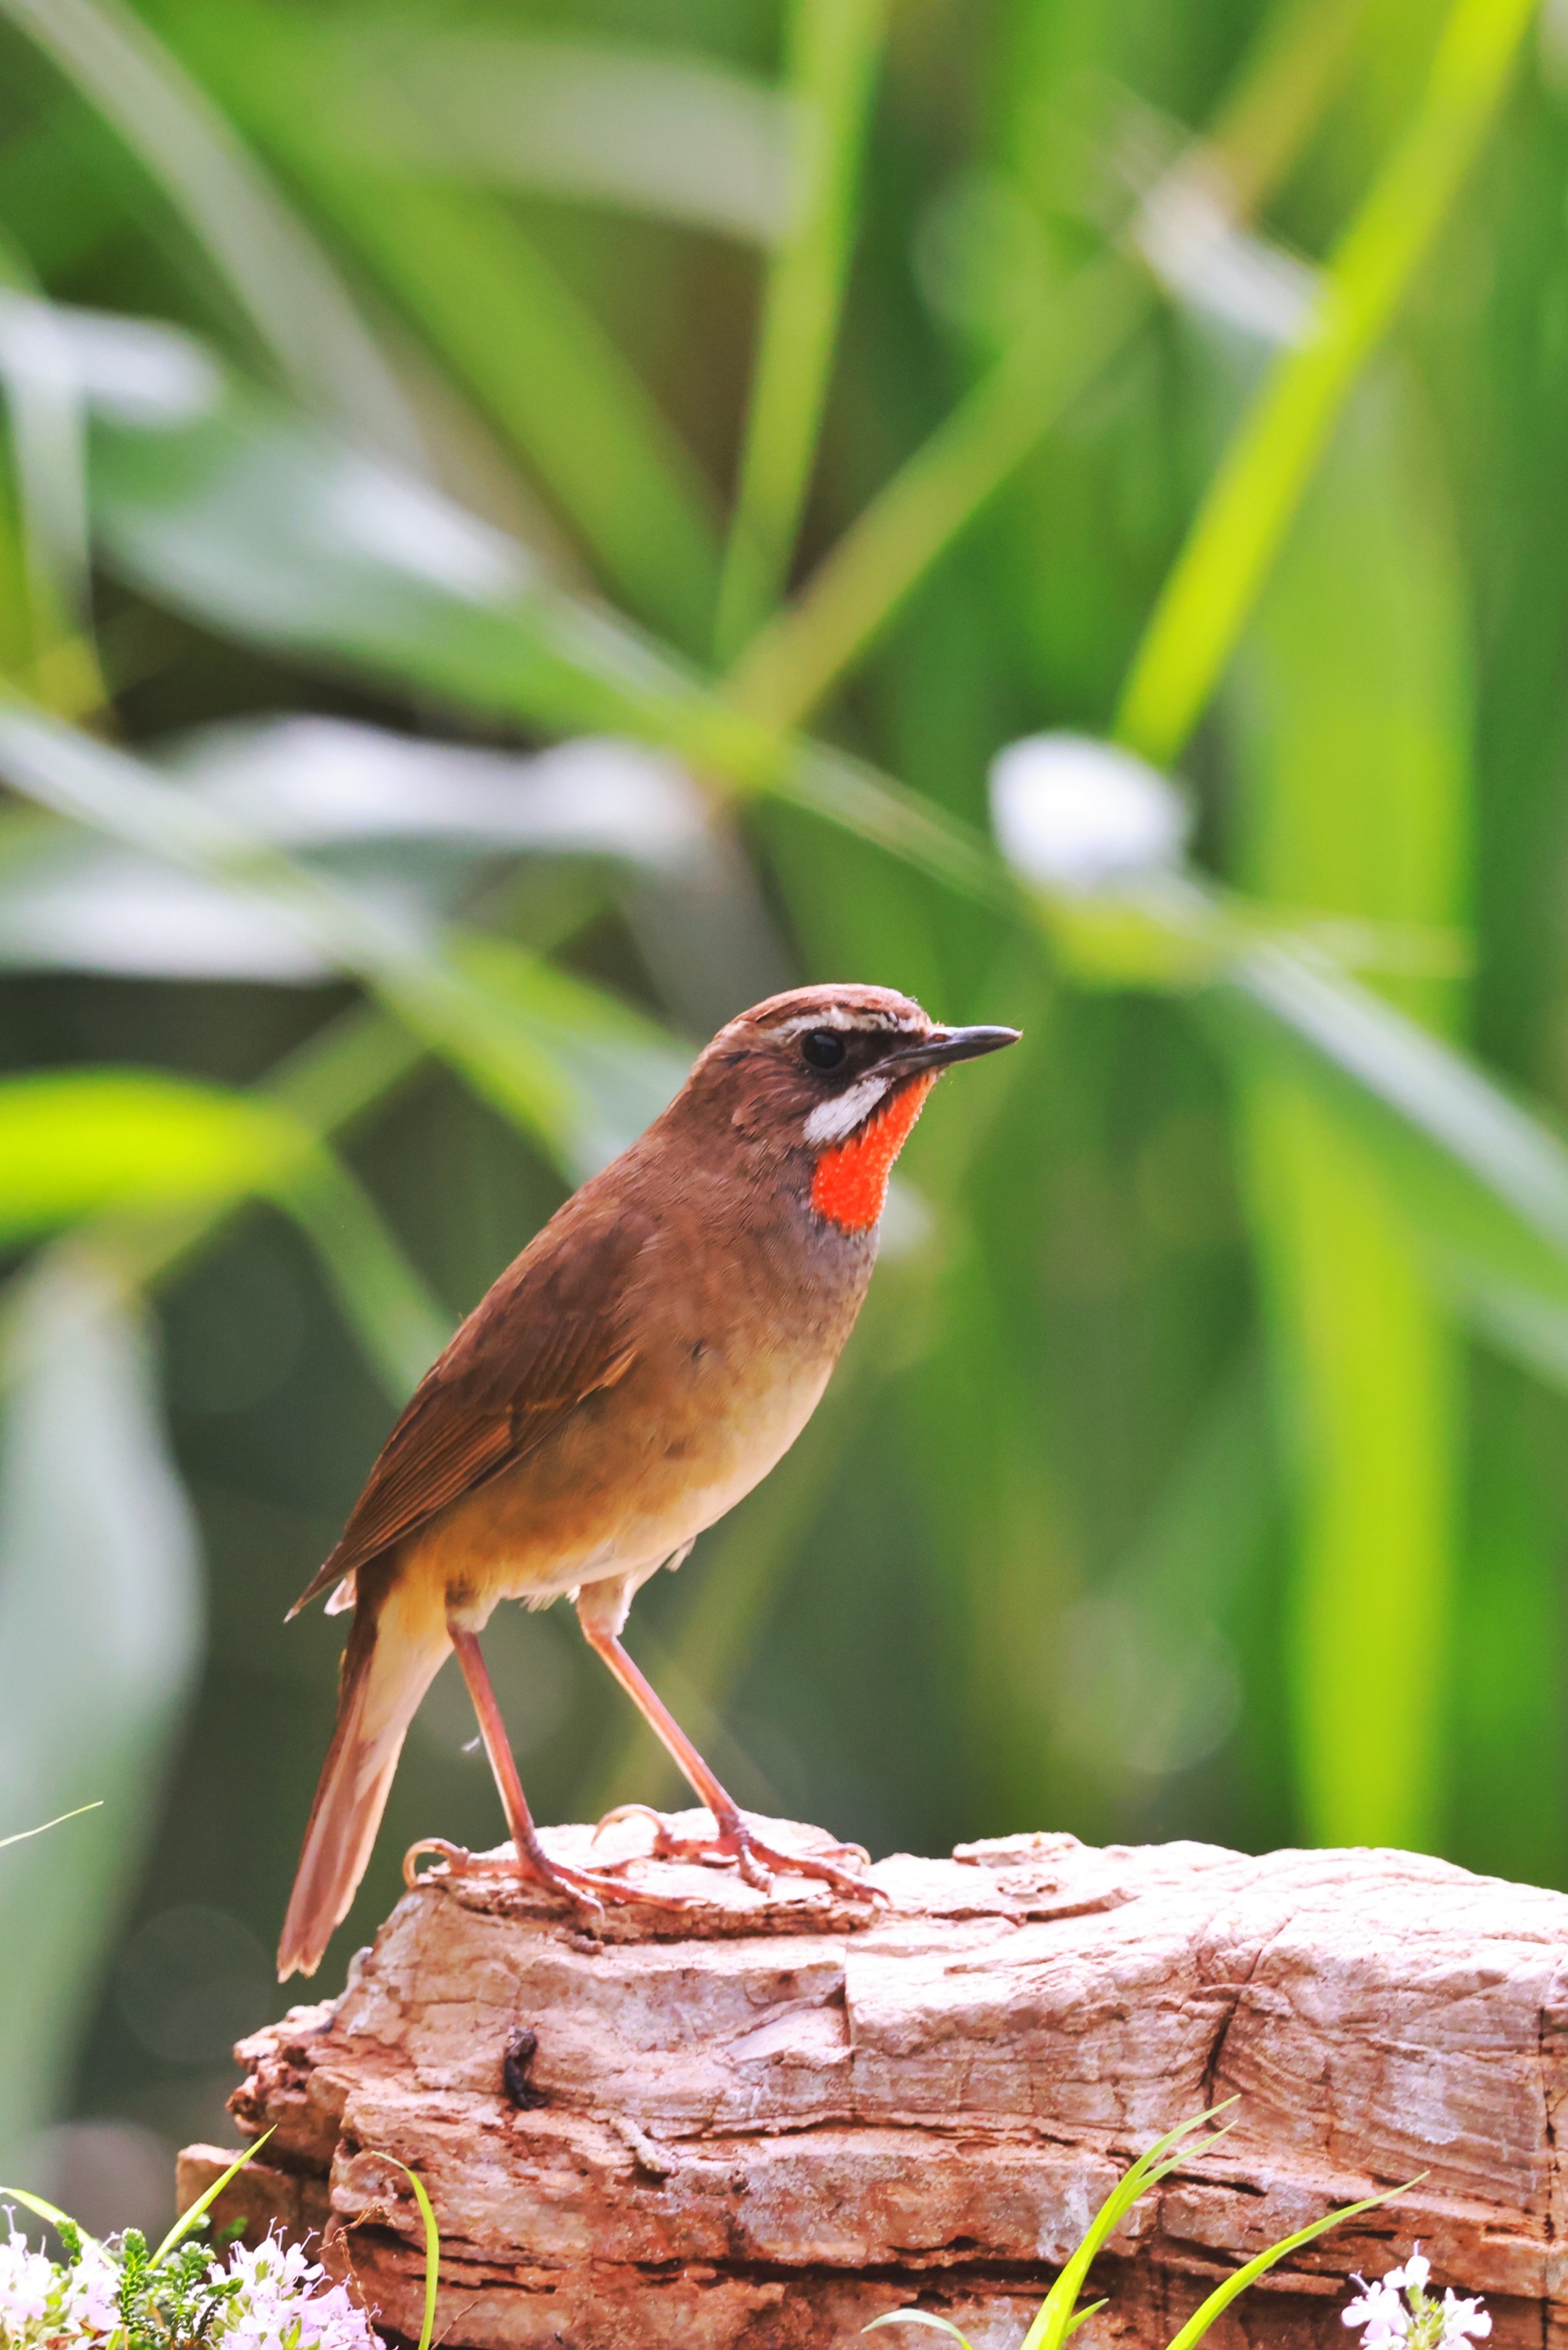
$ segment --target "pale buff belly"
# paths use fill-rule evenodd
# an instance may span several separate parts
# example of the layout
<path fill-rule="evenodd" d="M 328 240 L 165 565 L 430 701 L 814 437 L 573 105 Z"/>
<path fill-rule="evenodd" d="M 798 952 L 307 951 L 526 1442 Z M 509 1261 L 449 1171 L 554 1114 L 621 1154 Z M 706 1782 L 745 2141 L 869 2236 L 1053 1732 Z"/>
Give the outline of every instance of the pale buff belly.
<path fill-rule="evenodd" d="M 815 1347 L 809 1362 L 776 1357 L 763 1362 L 740 1392 L 717 1361 L 708 1372 L 657 1373 L 639 1365 L 619 1386 L 585 1400 L 537 1450 L 452 1504 L 409 1541 L 400 1564 L 420 1584 L 437 1586 L 454 1612 L 479 1620 L 503 1597 L 537 1603 L 589 1583 L 651 1572 L 727 1512 L 768 1472 L 794 1440 L 820 1399 L 833 1365 Z"/>

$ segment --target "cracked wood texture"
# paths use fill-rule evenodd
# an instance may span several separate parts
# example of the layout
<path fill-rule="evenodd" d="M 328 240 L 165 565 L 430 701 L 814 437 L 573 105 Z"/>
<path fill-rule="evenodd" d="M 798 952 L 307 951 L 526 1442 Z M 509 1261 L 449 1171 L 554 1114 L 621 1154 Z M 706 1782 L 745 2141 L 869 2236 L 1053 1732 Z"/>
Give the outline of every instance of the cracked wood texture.
<path fill-rule="evenodd" d="M 276 2133 L 219 2206 L 220 2216 L 326 2238 L 329 2263 L 352 2273 L 384 2330 L 418 2339 L 423 2238 L 408 2183 L 383 2154 L 421 2173 L 443 2235 L 438 2341 L 454 2350 L 829 2350 L 884 2311 L 916 2302 L 962 2324 L 977 2350 L 1012 2350 L 1052 2274 L 1129 2158 L 1177 2122 L 1231 2096 L 1232 2133 L 1137 2205 L 1096 2275 L 1110 2303 L 1077 2337 L 1084 2350 L 1157 2350 L 1226 2270 L 1332 2207 L 1424 2173 L 1407 2197 L 1326 2237 L 1241 2300 L 1210 2337 L 1216 2347 L 1348 2345 L 1337 2320 L 1350 2272 L 1379 2273 L 1420 2239 L 1438 2283 L 1490 2297 L 1499 2350 L 1568 2350 L 1564 2188 L 1556 2125 L 1568 2074 L 1568 1898 L 1394 1851 L 1282 1852 L 1260 1859 L 1196 1844 L 1096 1850 L 1057 1834 L 961 1846 L 950 1861 L 892 1856 L 870 1873 L 890 1899 L 874 1909 L 802 1878 L 763 1897 L 725 1873 L 648 1859 L 628 1874 L 665 1903 L 609 1915 L 597 1939 L 505 1877 L 426 1885 L 402 1899 L 337 2000 L 301 2009 L 240 2045 L 248 2075 L 231 2103 L 244 2134 Z M 591 1849 L 586 1828 L 545 1832 L 556 1856 L 581 1863 L 647 1834 L 629 1819 Z M 228 2158 L 202 2147 L 182 2158 L 182 2194 L 197 2193 Z M 766 1822 L 769 1841 L 808 1846 L 816 1831 Z"/>

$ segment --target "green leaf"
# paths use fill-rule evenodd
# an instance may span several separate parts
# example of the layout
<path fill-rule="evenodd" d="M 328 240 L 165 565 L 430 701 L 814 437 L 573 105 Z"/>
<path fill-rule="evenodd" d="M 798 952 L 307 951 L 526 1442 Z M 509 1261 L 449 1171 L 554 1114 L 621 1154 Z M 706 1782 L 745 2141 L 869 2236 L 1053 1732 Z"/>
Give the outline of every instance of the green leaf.
<path fill-rule="evenodd" d="M 225 1211 L 246 1196 L 268 1195 L 294 1214 L 317 1250 L 328 1279 L 379 1373 L 399 1400 L 405 1399 L 451 1334 L 451 1326 L 410 1267 L 365 1191 L 327 1149 L 281 1104 L 151 1072 L 78 1069 L 0 1080 L 0 1244 L 15 1243 L 92 1216 L 150 1217 Z"/>
<path fill-rule="evenodd" d="M 1274 2244 L 1239 2269 L 1210 2293 L 1171 2340 L 1168 2350 L 1193 2350 L 1224 2310 L 1244 2291 L 1289 2253 L 1316 2240 L 1330 2229 L 1366 2211 L 1382 2206 L 1419 2182 L 1413 2180 L 1335 2210 Z"/>
<path fill-rule="evenodd" d="M 168 384 L 161 402 L 128 403 L 115 390 L 116 322 L 93 318 L 90 329 L 105 362 L 96 386 L 91 480 L 97 529 L 111 562 L 153 594 L 210 627 L 491 717 L 527 721 L 558 733 L 612 733 L 659 745 L 742 791 L 768 790 L 990 903 L 1012 904 L 1012 893 L 992 855 L 969 829 L 862 764 L 820 744 L 792 744 L 722 699 L 669 653 L 623 622 L 544 583 L 524 549 L 446 499 L 217 375 L 200 347 L 171 331 L 124 330 L 146 376 L 155 347 Z"/>
<path fill-rule="evenodd" d="M 606 888 L 653 877 L 665 887 L 701 869 L 711 856 L 711 829 L 703 795 L 670 761 L 621 742 L 581 740 L 531 757 L 422 739 L 342 721 L 301 717 L 211 729 L 183 739 L 162 766 L 190 797 L 211 805 L 299 863 L 331 874 L 345 891 L 399 914 L 413 900 L 438 920 L 472 887 L 475 867 L 522 855 L 602 860 Z M 0 818 L 0 968 L 88 970 L 125 975 L 257 979 L 309 985 L 333 976 L 334 962 L 254 897 L 21 810 Z"/>
<path fill-rule="evenodd" d="M 651 1044 L 647 1024 L 618 1013 L 582 983 L 556 984 L 537 967 L 533 983 L 524 979 L 530 962 L 521 950 L 499 948 L 487 966 L 482 951 L 453 953 L 271 849 L 219 810 L 180 792 L 128 755 L 47 720 L 18 702 L 0 702 L 0 773 L 40 803 L 151 854 L 243 889 L 267 903 L 341 969 L 359 975 L 410 1029 L 451 1060 L 483 1094 L 534 1137 L 576 1182 L 597 1163 L 606 1134 L 622 1130 L 605 1118 L 606 1051 L 618 1019 L 620 1082 L 631 1057 Z M 558 1051 L 563 1021 L 570 1030 L 589 1029 L 589 1066 L 581 1071 Z M 555 1019 L 555 1050 L 542 1044 L 524 1011 L 529 983 L 537 987 L 540 1010 Z M 510 993 L 500 993 L 493 975 L 504 965 L 511 982 Z M 661 1092 L 665 1070 L 649 1074 L 649 1093 Z"/>
<path fill-rule="evenodd" d="M 26 2208 L 48 2223 L 57 2227 L 75 2227 L 77 2223 L 52 2204 L 24 2190 L 13 2188 L 0 2188 L 0 2197 L 13 2197 Z"/>
<path fill-rule="evenodd" d="M 56 1072 L 0 1080 L 0 1243 L 9 1243 L 107 1210 L 180 1210 L 233 1199 L 236 1193 L 268 1191 L 303 1161 L 311 1141 L 286 1114 L 268 1104 L 153 1072 L 114 1069 Z"/>
<path fill-rule="evenodd" d="M 702 56 L 609 41 L 468 26 L 433 31 L 373 22 L 348 26 L 334 43 L 339 71 L 331 87 L 330 130 L 347 164 L 384 175 L 389 169 L 557 196 L 679 223 L 766 246 L 777 242 L 787 221 L 789 101 L 766 84 Z"/>
<path fill-rule="evenodd" d="M 1218 1034 L 1235 1047 L 1257 1052 L 1260 1065 L 1300 1077 L 1371 1152 L 1406 1219 L 1428 1249 L 1436 1275 L 1462 1303 L 1491 1295 L 1532 1295 L 1553 1314 L 1568 1306 L 1568 1149 L 1551 1128 L 1515 1102 L 1468 1059 L 1377 999 L 1282 949 L 1262 949 L 1240 960 L 1227 983 L 1199 1000 Z"/>
<path fill-rule="evenodd" d="M 354 85 L 344 86 L 332 43 L 314 16 L 263 10 L 232 0 L 218 19 L 204 5 L 171 12 L 187 53 L 238 120 L 277 155 L 370 266 L 455 380 L 472 390 L 569 518 L 605 578 L 634 609 L 692 649 L 706 645 L 717 585 L 718 556 L 710 491 L 690 453 L 601 326 L 504 204 L 473 188 L 345 166 L 338 145 L 343 120 L 358 103 Z"/>
<path fill-rule="evenodd" d="M 369 1363 L 396 1403 L 405 1402 L 452 1334 L 452 1323 L 410 1263 L 362 1186 L 332 1152 L 317 1143 L 296 1174 L 275 1188 L 279 1204 L 292 1214 L 314 1247 L 327 1283 Z"/>
<path fill-rule="evenodd" d="M 0 1651 L 6 1658 L 7 1698 L 0 1715 L 0 1784 L 24 1821 L 111 1788 L 112 1799 L 83 1819 L 72 1838 L 40 1837 L 6 1854 L 0 1924 L 0 2163 L 14 2171 L 27 2140 L 54 2118 L 89 2003 L 98 1996 L 106 1950 L 158 1823 L 164 1775 L 198 1670 L 203 1595 L 195 1526 L 161 1427 L 150 1333 L 112 1274 L 80 1253 L 52 1263 L 15 1294 L 5 1337 L 5 1409 L 0 1432 Z"/>
<path fill-rule="evenodd" d="M 524 549 L 414 477 L 355 451 L 297 416 L 216 376 L 200 347 L 167 329 L 157 338 L 171 369 L 186 368 L 160 408 L 119 400 L 108 381 L 96 391 L 91 478 L 97 525 L 116 564 L 182 608 L 248 639 L 367 670 L 385 680 L 495 717 L 531 717 L 559 732 L 616 732 L 712 755 L 724 739 L 758 755 L 758 733 L 707 700 L 696 680 L 628 626 L 549 587 Z"/>
<path fill-rule="evenodd" d="M 419 437 L 395 378 L 324 255 L 227 123 L 141 20 L 115 0 L 0 0 L 5 15 L 39 46 L 113 128 L 178 211 L 238 299 L 260 339 L 296 390 L 405 458 L 418 459 Z"/>

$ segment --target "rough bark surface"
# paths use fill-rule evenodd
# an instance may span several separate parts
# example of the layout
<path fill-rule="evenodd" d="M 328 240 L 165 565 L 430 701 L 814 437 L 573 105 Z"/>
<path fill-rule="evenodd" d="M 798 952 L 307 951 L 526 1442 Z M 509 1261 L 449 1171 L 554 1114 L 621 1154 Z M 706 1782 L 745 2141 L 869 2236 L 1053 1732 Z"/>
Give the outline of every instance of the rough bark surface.
<path fill-rule="evenodd" d="M 347 1991 L 241 2043 L 248 2077 L 231 2103 L 244 2134 L 276 2132 L 219 2208 L 258 2230 L 322 2231 L 388 2330 L 418 2338 L 423 2240 L 408 2183 L 384 2155 L 416 2168 L 432 2193 L 444 2246 L 438 2339 L 452 2350 L 829 2350 L 884 2311 L 916 2302 L 957 2320 L 979 2350 L 1006 2350 L 1129 2156 L 1178 2121 L 1233 2096 L 1231 2134 L 1138 2205 L 1099 2272 L 1111 2304 L 1077 2337 L 1086 2350 L 1159 2345 L 1227 2269 L 1332 2207 L 1424 2173 L 1404 2199 L 1329 2235 L 1235 2304 L 1214 2345 L 1340 2344 L 1344 2279 L 1383 2271 L 1419 2238 L 1439 2282 L 1490 2296 L 1500 2350 L 1568 2350 L 1568 2196 L 1556 2128 L 1568 2076 L 1568 1898 L 1394 1851 L 1282 1852 L 1259 1859 L 1194 1844 L 1097 1850 L 1045 1834 L 961 1846 L 950 1861 L 893 1856 L 870 1873 L 891 1899 L 873 1909 L 798 1879 L 765 1898 L 722 1873 L 648 1861 L 628 1875 L 688 1904 L 610 1914 L 597 1938 L 502 1877 L 410 1892 L 354 1967 Z M 198 2192 L 229 2157 L 195 2147 L 182 2158 L 182 2190 Z M 550 1833 L 561 1858 L 587 1859 L 587 1830 Z M 815 1831 L 771 1823 L 770 1841 L 808 1845 Z"/>

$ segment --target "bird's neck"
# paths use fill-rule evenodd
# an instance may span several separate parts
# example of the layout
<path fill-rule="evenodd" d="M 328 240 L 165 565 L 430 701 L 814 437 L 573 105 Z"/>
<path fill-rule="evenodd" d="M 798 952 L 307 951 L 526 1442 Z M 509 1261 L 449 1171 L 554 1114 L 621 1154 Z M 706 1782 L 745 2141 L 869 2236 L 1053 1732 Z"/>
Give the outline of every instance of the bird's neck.
<path fill-rule="evenodd" d="M 812 1208 L 822 1218 L 846 1232 L 863 1232 L 875 1225 L 882 1214 L 892 1166 L 917 1119 L 935 1078 L 935 1071 L 909 1081 L 846 1141 L 824 1151 L 816 1161 L 810 1195 Z"/>

